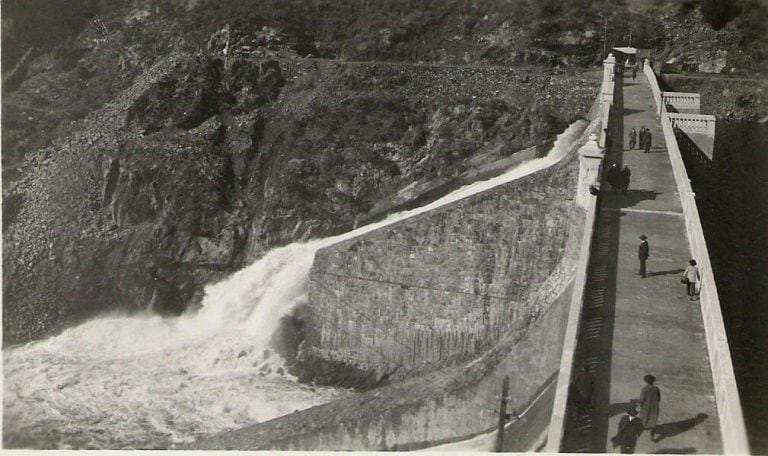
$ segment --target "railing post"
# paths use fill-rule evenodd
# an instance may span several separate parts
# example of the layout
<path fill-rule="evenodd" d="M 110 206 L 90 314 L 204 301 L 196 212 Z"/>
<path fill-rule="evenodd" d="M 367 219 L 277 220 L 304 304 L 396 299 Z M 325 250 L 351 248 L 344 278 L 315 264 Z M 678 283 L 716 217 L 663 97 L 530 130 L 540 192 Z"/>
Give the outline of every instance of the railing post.
<path fill-rule="evenodd" d="M 605 95 L 607 93 L 611 95 L 614 93 L 609 88 L 614 79 L 614 71 L 616 60 L 611 52 L 603 62 L 604 68 L 602 91 Z"/>
<path fill-rule="evenodd" d="M 498 426 L 495 447 L 495 452 L 503 452 L 504 436 L 504 430 L 507 419 L 507 412 L 506 412 L 509 390 L 510 376 L 505 376 L 503 380 L 501 400 L 499 413 Z"/>
<path fill-rule="evenodd" d="M 590 134 L 588 142 L 579 149 L 579 174 L 576 201 L 579 206 L 586 209 L 589 203 L 589 199 L 593 197 L 590 190 L 593 188 L 599 191 L 599 173 L 604 155 L 604 150 L 599 147 L 596 134 Z"/>

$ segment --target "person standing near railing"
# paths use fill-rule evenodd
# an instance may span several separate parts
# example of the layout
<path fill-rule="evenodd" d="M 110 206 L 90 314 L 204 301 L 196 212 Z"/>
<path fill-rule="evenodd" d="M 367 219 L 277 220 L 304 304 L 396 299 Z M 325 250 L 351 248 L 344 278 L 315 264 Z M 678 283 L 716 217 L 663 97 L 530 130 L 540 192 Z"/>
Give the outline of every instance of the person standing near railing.
<path fill-rule="evenodd" d="M 652 146 L 652 135 L 650 131 L 648 130 L 647 129 L 643 137 L 644 144 L 642 146 L 643 150 L 644 148 L 644 153 L 649 153 L 649 151 Z"/>
<path fill-rule="evenodd" d="M 691 301 L 698 299 L 698 293 L 697 293 L 700 288 L 700 275 L 696 260 L 691 259 L 683 274 L 682 279 L 687 287 L 687 294 L 690 298 Z"/>

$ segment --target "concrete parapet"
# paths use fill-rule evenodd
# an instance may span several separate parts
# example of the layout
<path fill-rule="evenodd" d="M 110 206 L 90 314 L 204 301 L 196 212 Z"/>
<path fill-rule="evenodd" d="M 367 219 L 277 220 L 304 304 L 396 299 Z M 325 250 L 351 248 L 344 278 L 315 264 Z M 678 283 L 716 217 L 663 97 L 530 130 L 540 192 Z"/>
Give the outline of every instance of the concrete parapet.
<path fill-rule="evenodd" d="M 664 105 L 667 109 L 669 111 L 673 110 L 678 113 L 699 114 L 700 112 L 700 94 L 696 93 L 676 92 L 662 92 L 662 100 Z"/>
<path fill-rule="evenodd" d="M 645 59 L 643 67 L 643 72 L 649 82 L 654 100 L 657 115 L 661 115 L 663 109 L 662 94 L 659 85 L 652 67 L 651 67 L 649 59 Z"/>
<path fill-rule="evenodd" d="M 700 302 L 714 387 L 724 454 L 749 454 L 749 448 L 741 405 L 737 388 L 715 280 L 694 194 L 676 137 L 673 119 L 682 127 L 701 129 L 708 136 L 710 119 L 698 119 L 694 122 L 690 114 L 680 116 L 666 111 L 664 103 L 660 103 L 660 120 L 679 195 L 681 200 L 689 245 L 692 255 L 699 263 L 701 282 Z M 655 73 L 646 66 L 645 74 L 655 94 L 658 89 L 658 84 Z M 714 136 L 714 121 L 712 121 L 712 132 Z"/>
<path fill-rule="evenodd" d="M 574 358 L 580 325 L 586 287 L 587 275 L 597 210 L 597 197 L 591 197 L 586 204 L 586 214 L 580 247 L 579 260 L 574 279 L 565 332 L 563 346 L 551 419 L 548 431 L 547 443 L 545 451 L 549 453 L 559 453 L 562 439 L 564 434 L 569 390 L 573 373 Z"/>

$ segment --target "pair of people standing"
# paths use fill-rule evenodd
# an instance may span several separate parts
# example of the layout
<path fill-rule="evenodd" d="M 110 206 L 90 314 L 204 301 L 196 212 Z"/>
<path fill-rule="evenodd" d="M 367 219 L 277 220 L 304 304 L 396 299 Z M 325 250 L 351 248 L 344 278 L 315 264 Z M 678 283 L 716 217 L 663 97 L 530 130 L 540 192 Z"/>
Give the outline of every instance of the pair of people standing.
<path fill-rule="evenodd" d="M 636 144 L 640 149 L 644 149 L 645 154 L 646 152 L 647 154 L 652 146 L 652 135 L 650 131 L 644 126 L 642 126 L 639 132 L 632 128 L 629 134 L 629 150 L 635 149 Z"/>
<path fill-rule="evenodd" d="M 613 191 L 619 191 L 624 194 L 626 194 L 630 183 L 631 173 L 629 167 L 625 165 L 623 169 L 619 169 L 618 165 L 614 163 L 609 169 L 607 175 L 607 180 Z"/>
<path fill-rule="evenodd" d="M 640 397 L 637 401 L 640 406 L 639 414 L 636 408 L 634 402 L 629 407 L 626 415 L 622 417 L 619 423 L 617 434 L 610 439 L 614 446 L 621 446 L 621 453 L 633 453 L 638 439 L 645 429 L 650 429 L 651 440 L 656 441 L 656 436 L 657 432 L 656 427 L 659 415 L 659 407 L 661 396 L 659 388 L 654 385 L 655 381 L 655 376 L 649 374 L 644 376 L 644 380 L 646 384 L 641 391 Z"/>

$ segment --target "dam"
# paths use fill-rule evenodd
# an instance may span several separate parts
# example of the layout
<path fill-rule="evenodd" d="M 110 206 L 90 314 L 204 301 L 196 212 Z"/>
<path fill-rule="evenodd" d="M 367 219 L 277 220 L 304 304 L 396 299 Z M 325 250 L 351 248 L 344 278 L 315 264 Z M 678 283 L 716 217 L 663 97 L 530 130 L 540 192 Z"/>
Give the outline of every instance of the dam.
<path fill-rule="evenodd" d="M 163 397 L 199 406 L 194 397 L 214 397 L 218 402 L 200 415 L 211 427 L 191 429 L 183 435 L 163 436 L 162 445 L 174 448 L 277 450 L 411 450 L 460 446 L 467 440 L 483 451 L 609 452 L 619 417 L 638 395 L 643 375 L 653 372 L 663 393 L 658 440 L 641 435 L 637 451 L 744 453 L 749 451 L 714 279 L 681 148 L 696 144 L 703 164 L 714 135 L 714 121 L 697 113 L 696 96 L 661 93 L 649 65 L 639 81 L 625 81 L 616 75 L 611 58 L 604 63 L 603 83 L 588 122 L 573 124 L 558 140 L 548 156 L 527 161 L 500 177 L 403 215 L 333 238 L 277 249 L 230 280 L 210 287 L 202 313 L 170 322 L 158 318 L 101 320 L 100 338 L 82 336 L 97 323 L 66 332 L 56 339 L 17 349 L 26 355 L 6 354 L 3 363 L 11 372 L 34 371 L 37 376 L 55 378 L 55 404 L 92 383 L 103 385 L 105 396 L 138 428 L 147 427 L 145 416 L 133 417 L 131 381 L 118 373 L 127 366 L 157 365 L 159 385 L 148 386 Z M 237 399 L 254 392 L 242 366 L 258 366 L 268 373 L 291 369 L 264 349 L 286 312 L 301 320 L 304 335 L 295 366 L 312 386 L 299 386 L 301 409 L 254 410 Z M 77 347 L 80 359 L 94 356 L 105 378 L 23 363 L 61 353 L 61 346 Z M 702 273 L 700 301 L 687 301 L 677 277 L 688 258 L 698 259 Z M 582 365 L 595 377 L 594 395 L 587 410 L 576 410 L 571 386 Z M 632 167 L 632 183 L 626 196 L 612 193 L 605 182 L 605 169 L 613 163 Z M 642 123 L 653 133 L 654 145 L 649 154 L 625 147 L 626 129 Z M 637 235 L 647 234 L 652 244 L 648 278 L 635 275 Z M 149 420 L 157 430 L 185 419 L 178 403 L 163 403 L 161 413 Z M 9 407 L 13 410 L 35 406 L 36 396 L 18 394 Z M 359 393 L 327 388 L 323 384 L 359 387 Z M 6 391 L 16 392 L 21 385 L 6 381 Z M 101 351 L 119 354 L 115 359 L 100 359 Z M 510 390 L 502 397 L 502 384 L 508 377 Z M 88 340 L 92 350 L 83 350 L 79 339 Z M 498 407 L 503 399 L 507 415 Z"/>
<path fill-rule="evenodd" d="M 468 439 L 492 451 L 490 436 L 496 426 L 502 378 L 511 377 L 510 394 L 505 399 L 511 411 L 499 451 L 608 452 L 621 414 L 637 400 L 645 374 L 654 374 L 663 393 L 657 436 L 642 435 L 636 444 L 639 452 L 749 453 L 749 448 L 716 288 L 693 193 L 679 143 L 693 142 L 706 154 L 714 141 L 714 117 L 699 114 L 699 94 L 662 93 L 649 62 L 637 82 L 617 74 L 611 55 L 604 63 L 603 81 L 591 122 L 580 142 L 560 161 L 516 180 L 413 218 L 325 247 L 314 258 L 308 304 L 300 311 L 306 325 L 306 337 L 299 358 L 317 368 L 320 381 L 337 382 L 350 379 L 369 388 L 366 392 L 192 444 L 194 448 L 261 449 L 412 450 Z M 586 411 L 575 409 L 571 384 L 582 365 L 595 377 L 594 394 Z M 689 302 L 677 279 L 689 258 L 697 259 L 702 276 L 699 300 Z M 603 171 L 613 163 L 632 167 L 632 182 L 626 195 L 611 193 Z M 630 128 L 645 125 L 654 139 L 650 153 L 628 149 L 625 138 Z M 646 278 L 637 276 L 636 242 L 644 233 L 653 243 Z"/>

